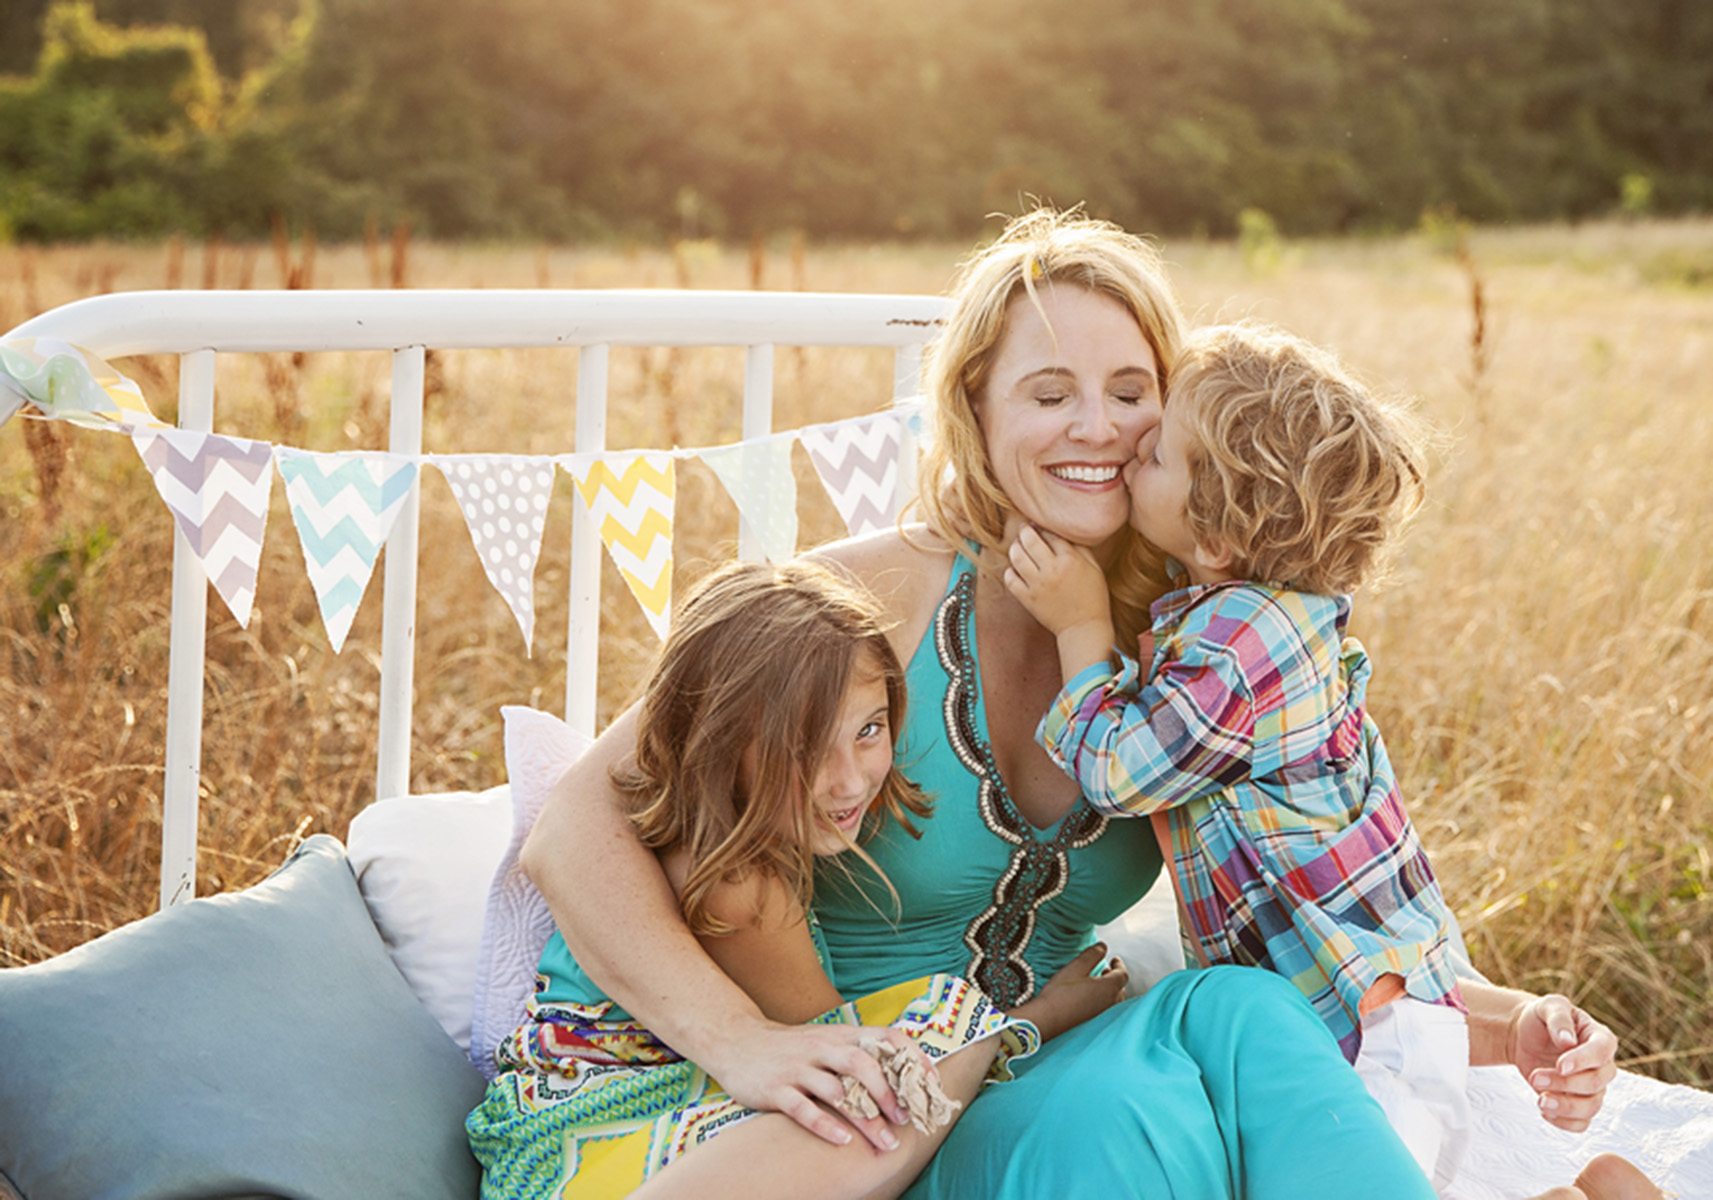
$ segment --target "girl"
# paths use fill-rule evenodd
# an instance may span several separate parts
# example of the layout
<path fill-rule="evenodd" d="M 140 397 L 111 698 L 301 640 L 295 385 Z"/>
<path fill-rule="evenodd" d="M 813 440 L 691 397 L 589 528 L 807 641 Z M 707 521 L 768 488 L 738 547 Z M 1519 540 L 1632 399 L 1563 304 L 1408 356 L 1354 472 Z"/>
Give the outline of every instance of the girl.
<path fill-rule="evenodd" d="M 907 831 L 931 810 L 926 797 L 894 766 L 894 738 L 904 713 L 903 673 L 870 598 L 817 565 L 733 564 L 712 574 L 686 602 L 645 688 L 634 755 L 611 772 L 641 840 L 656 852 L 688 926 L 711 955 L 774 1021 L 890 1024 L 883 1036 L 910 1055 L 937 1058 L 979 1042 L 949 1067 L 948 1084 L 968 1100 L 984 1074 L 1039 1044 L 1037 1027 L 998 1011 L 978 989 L 956 977 L 937 974 L 846 1005 L 828 978 L 809 899 L 816 871 L 841 870 L 835 858 L 887 821 Z M 484 1167 L 483 1198 L 625 1196 L 687 1151 L 696 1151 L 645 1190 L 647 1195 L 803 1196 L 825 1182 L 797 1139 L 769 1138 L 766 1118 L 724 1155 L 703 1143 L 754 1114 L 598 991 L 555 933 L 544 951 L 527 1020 L 495 1053 L 501 1072 L 467 1123 L 472 1148 Z M 1087 955 L 1027 1012 L 1052 1032 L 1104 1008 L 1123 994 L 1122 970 L 1090 983 Z M 901 1192 L 944 1135 L 905 1129 L 906 1152 L 880 1155 L 817 1194 L 858 1196 Z M 895 1097 L 870 1074 L 874 1097 L 896 1115 Z"/>

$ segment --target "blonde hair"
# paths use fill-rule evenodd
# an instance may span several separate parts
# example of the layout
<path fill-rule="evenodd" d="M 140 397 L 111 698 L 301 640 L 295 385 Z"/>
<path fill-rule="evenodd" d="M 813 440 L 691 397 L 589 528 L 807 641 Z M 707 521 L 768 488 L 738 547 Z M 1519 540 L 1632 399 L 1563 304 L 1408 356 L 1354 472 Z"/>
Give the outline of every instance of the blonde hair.
<path fill-rule="evenodd" d="M 1078 286 L 1116 301 L 1131 314 L 1155 356 L 1164 388 L 1176 364 L 1182 337 L 1182 319 L 1159 254 L 1152 245 L 1110 223 L 1044 207 L 1010 221 L 996 241 L 963 264 L 952 288 L 953 308 L 943 331 L 929 348 L 925 379 L 932 422 L 932 440 L 923 455 L 919 506 L 930 529 L 956 547 L 971 539 L 991 553 L 1002 551 L 1005 523 L 1015 507 L 996 481 L 975 407 L 1006 331 L 1006 317 L 1013 299 L 1025 294 L 1038 304 L 1037 292 L 1044 283 Z M 1108 570 L 1116 621 L 1123 636 L 1133 636 L 1147 627 L 1147 607 L 1167 586 L 1161 557 L 1137 535 L 1126 529 L 1122 549 Z"/>
<path fill-rule="evenodd" d="M 903 669 L 887 638 L 879 608 L 867 593 L 818 564 L 733 563 L 701 580 L 675 617 L 669 637 L 644 687 L 634 755 L 612 771 L 612 780 L 626 796 L 642 842 L 657 850 L 685 848 L 691 865 L 679 900 L 686 922 L 699 935 L 731 931 L 708 910 L 715 887 L 760 872 L 778 879 L 807 906 L 815 859 L 809 841 L 815 826 L 806 804 L 852 677 L 866 666 L 883 676 L 893 743 L 902 728 L 906 695 Z M 893 765 L 884 782 L 865 830 L 889 816 L 914 833 L 907 814 L 927 816 L 929 802 Z M 753 746 L 753 775 L 746 790 L 742 760 Z"/>
<path fill-rule="evenodd" d="M 1429 433 L 1420 420 L 1399 404 L 1375 397 L 1328 352 L 1277 328 L 1247 322 L 1199 330 L 1186 344 L 1165 403 L 1187 435 L 1190 477 L 1185 523 L 1198 542 L 1232 551 L 1231 573 L 1243 578 L 1288 584 L 1302 591 L 1330 594 L 1348 592 L 1383 575 L 1392 538 L 1422 503 Z"/>

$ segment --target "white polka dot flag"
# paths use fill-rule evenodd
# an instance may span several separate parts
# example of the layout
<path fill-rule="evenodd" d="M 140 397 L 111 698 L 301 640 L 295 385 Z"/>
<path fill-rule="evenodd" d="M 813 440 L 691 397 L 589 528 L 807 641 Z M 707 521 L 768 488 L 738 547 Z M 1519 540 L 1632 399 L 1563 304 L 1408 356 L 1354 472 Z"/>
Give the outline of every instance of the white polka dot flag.
<path fill-rule="evenodd" d="M 670 619 L 673 519 L 675 487 L 674 461 L 669 451 L 642 451 L 572 455 L 560 460 L 573 477 L 579 493 L 606 548 L 658 636 L 666 637 Z"/>
<path fill-rule="evenodd" d="M 285 483 L 290 512 L 299 535 L 308 574 L 332 648 L 339 653 L 363 597 L 381 549 L 394 526 L 419 471 L 413 459 L 377 452 L 314 453 L 281 446 L 275 448 L 276 465 Z"/>
<path fill-rule="evenodd" d="M 533 642 L 533 579 L 556 472 L 552 458 L 496 455 L 431 455 L 425 459 L 437 467 L 449 483 L 469 529 L 476 550 L 489 579 L 510 608 L 529 647 Z"/>
<path fill-rule="evenodd" d="M 778 563 L 795 555 L 798 531 L 796 488 L 790 460 L 795 436 L 789 433 L 698 451 L 698 457 L 714 471 L 744 518 L 758 531 L 766 558 Z"/>
<path fill-rule="evenodd" d="M 863 418 L 807 427 L 799 435 L 822 482 L 852 536 L 890 527 L 896 520 L 902 501 L 899 484 L 898 458 L 903 423 L 895 410 Z"/>
<path fill-rule="evenodd" d="M 251 615 L 273 479 L 273 447 L 268 443 L 204 433 L 165 428 L 156 430 L 140 429 L 132 434 L 132 441 L 171 513 L 213 585 L 240 625 L 246 626 Z"/>

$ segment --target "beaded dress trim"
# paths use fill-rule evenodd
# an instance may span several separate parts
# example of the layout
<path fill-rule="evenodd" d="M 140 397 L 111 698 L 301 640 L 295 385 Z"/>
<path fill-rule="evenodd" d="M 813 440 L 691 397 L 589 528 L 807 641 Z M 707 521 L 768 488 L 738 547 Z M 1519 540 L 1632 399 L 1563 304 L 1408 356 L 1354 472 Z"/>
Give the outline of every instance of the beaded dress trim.
<path fill-rule="evenodd" d="M 1063 891 L 1069 880 L 1068 850 L 1085 848 L 1107 831 L 1108 819 L 1080 800 L 1048 840 L 1020 814 L 1006 788 L 988 740 L 982 736 L 977 718 L 980 670 L 974 654 L 974 572 L 966 569 L 952 586 L 935 617 L 935 648 L 948 682 L 942 711 L 947 739 L 963 766 L 977 779 L 979 812 L 986 827 L 1013 847 L 1007 867 L 994 887 L 992 903 L 967 927 L 963 941 L 971 953 L 969 976 L 1003 1010 L 1034 996 L 1038 980 L 1023 955 L 1033 935 L 1039 906 Z"/>

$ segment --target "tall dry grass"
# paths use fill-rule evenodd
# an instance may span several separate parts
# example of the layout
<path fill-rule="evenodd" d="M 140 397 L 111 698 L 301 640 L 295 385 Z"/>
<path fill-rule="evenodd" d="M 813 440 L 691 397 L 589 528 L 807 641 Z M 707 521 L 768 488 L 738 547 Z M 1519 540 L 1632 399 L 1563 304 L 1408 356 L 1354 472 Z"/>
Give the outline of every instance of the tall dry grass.
<path fill-rule="evenodd" d="M 1665 1079 L 1713 1083 L 1713 737 L 1713 221 L 1473 232 L 1461 263 L 1444 231 L 1384 240 L 1289 244 L 1262 258 L 1225 244 L 1168 244 L 1183 298 L 1196 317 L 1261 316 L 1333 346 L 1366 375 L 1412 395 L 1454 438 L 1391 589 L 1359 601 L 1355 625 L 1378 663 L 1372 700 L 1402 774 L 1409 802 L 1482 967 L 1504 983 L 1569 992 L 1621 1032 L 1630 1062 Z M 5 639 L 0 711 L 0 962 L 35 961 L 150 910 L 156 888 L 171 522 L 124 439 L 15 422 L 0 435 L 0 629 Z M 308 831 L 339 833 L 372 793 L 379 604 L 371 594 L 342 655 L 330 655 L 278 488 L 255 614 L 247 631 L 211 606 L 200 869 L 203 892 L 252 883 Z M 278 286 L 292 273 L 309 286 L 677 286 L 939 291 L 964 247 L 711 247 L 600 250 L 382 242 L 361 246 L 183 247 L 0 248 L 0 328 L 95 290 L 162 286 L 172 277 L 233 286 Z M 526 660 L 513 620 L 484 580 L 447 490 L 431 474 L 425 492 L 413 789 L 482 788 L 503 777 L 498 707 L 511 701 L 556 706 L 562 693 L 569 493 L 556 497 L 539 571 L 536 652 Z M 218 428 L 323 450 L 382 444 L 387 366 L 380 355 L 222 359 Z M 560 451 L 570 444 L 572 354 L 437 353 L 431 372 L 427 443 L 432 450 Z M 742 368 L 738 351 L 615 351 L 611 445 L 704 445 L 736 437 Z M 781 352 L 779 428 L 848 414 L 884 401 L 891 374 L 884 353 Z M 700 464 L 682 462 L 677 553 L 680 582 L 731 549 L 736 513 Z M 652 635 L 619 583 L 603 591 L 602 714 L 625 702 L 653 648 Z M 805 543 L 836 535 L 838 518 L 799 461 Z M 177 384 L 172 360 L 123 363 L 167 416 Z"/>

